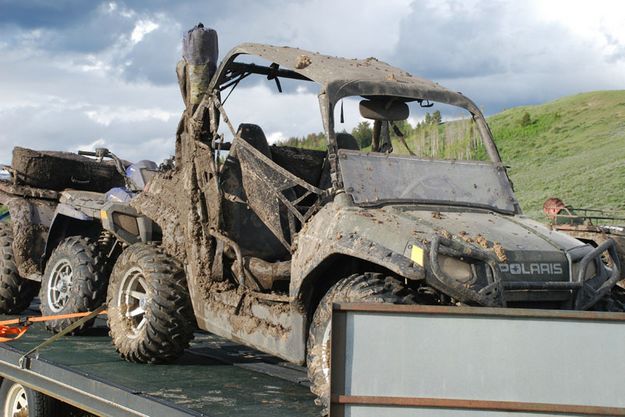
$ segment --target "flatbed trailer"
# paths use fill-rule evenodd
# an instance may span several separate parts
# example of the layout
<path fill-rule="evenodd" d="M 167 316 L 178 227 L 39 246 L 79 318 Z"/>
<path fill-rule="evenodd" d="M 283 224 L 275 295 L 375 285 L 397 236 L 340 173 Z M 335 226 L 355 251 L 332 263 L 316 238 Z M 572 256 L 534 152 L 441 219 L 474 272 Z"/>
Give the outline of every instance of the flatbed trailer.
<path fill-rule="evenodd" d="M 98 319 L 94 328 L 86 335 L 63 338 L 34 354 L 21 367 L 20 360 L 25 353 L 52 335 L 35 323 L 21 339 L 13 342 L 0 344 L 0 376 L 60 401 L 67 410 L 63 415 L 186 417 L 191 416 L 318 416 L 320 411 L 314 404 L 314 396 L 310 393 L 304 368 L 283 363 L 278 359 L 205 333 L 198 334 L 190 349 L 175 364 L 159 365 L 131 364 L 120 359 L 112 346 L 104 320 Z"/>

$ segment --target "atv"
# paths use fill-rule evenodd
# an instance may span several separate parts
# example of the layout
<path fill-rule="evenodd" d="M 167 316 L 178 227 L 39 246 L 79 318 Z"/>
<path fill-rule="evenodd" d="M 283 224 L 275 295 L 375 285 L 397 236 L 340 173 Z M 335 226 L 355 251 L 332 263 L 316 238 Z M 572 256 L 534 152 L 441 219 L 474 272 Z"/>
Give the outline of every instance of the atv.
<path fill-rule="evenodd" d="M 39 291 L 42 315 L 53 315 L 89 311 L 99 306 L 105 299 L 107 282 L 111 266 L 122 248 L 116 237 L 118 229 L 110 219 L 101 219 L 101 209 L 105 207 L 116 218 L 129 210 L 136 217 L 136 212 L 128 206 L 128 201 L 141 190 L 150 175 L 156 172 L 157 165 L 150 161 L 143 161 L 133 164 L 121 160 L 104 147 L 92 152 L 81 151 L 77 154 L 51 151 L 37 151 L 15 147 L 10 181 L 0 181 L 0 199 L 8 208 L 10 222 L 0 223 L 0 246 L 3 252 L 1 282 L 4 291 L 0 295 L 0 310 L 4 313 L 16 314 L 25 309 Z M 46 325 L 50 331 L 58 332 L 77 319 L 47 320 Z M 144 234 L 152 232 L 151 224 L 140 223 Z M 93 324 L 89 321 L 75 331 L 80 332 Z M 134 243 L 131 237 L 124 235 L 125 241 Z M 102 221 L 108 225 L 106 230 L 102 225 Z M 112 162 L 102 161 L 109 157 Z M 95 160 L 83 156 L 93 156 Z M 38 188 L 33 185 L 50 188 Z"/>
<path fill-rule="evenodd" d="M 483 114 L 470 98 L 377 60 L 344 59 L 293 48 L 249 43 L 234 47 L 216 67 L 216 33 L 199 25 L 186 35 L 182 59 L 177 70 L 186 108 L 177 133 L 175 169 L 156 175 L 130 204 L 140 216 L 152 220 L 161 232 L 157 242 L 128 244 L 114 264 L 108 290 L 108 321 L 114 345 L 124 360 L 155 363 L 175 360 L 190 343 L 196 323 L 199 328 L 307 367 L 312 389 L 326 409 L 329 403 L 330 319 L 333 302 L 407 303 L 588 310 L 621 308 L 611 295 L 620 274 L 613 240 L 595 247 L 549 229 L 523 215 Z M 324 151 L 269 144 L 261 126 L 242 122 L 236 130 L 224 103 L 241 82 L 255 77 L 268 80 L 280 90 L 305 91 L 316 84 L 320 119 L 328 142 Z M 397 155 L 390 133 L 401 134 L 398 124 L 412 116 L 418 120 L 433 104 L 452 115 L 463 110 L 469 116 L 464 125 L 476 160 L 433 158 L 434 143 L 446 126 L 431 127 L 432 136 L 424 136 L 420 155 Z M 363 150 L 353 136 L 339 132 L 338 121 L 355 112 L 373 123 L 371 146 Z M 614 261 L 609 269 L 600 259 L 605 252 Z M 450 130 L 459 130 L 458 119 L 445 123 Z M 237 113 L 254 114 L 253 107 Z"/>
<path fill-rule="evenodd" d="M 4 205 L 8 210 L 0 226 L 0 247 L 2 251 L 0 262 L 0 312 L 4 314 L 17 314 L 27 308 L 39 290 L 47 258 L 45 249 L 53 247 L 47 243 L 50 228 L 63 190 L 68 189 L 79 189 L 84 191 L 101 193 L 125 183 L 112 164 L 98 162 L 73 153 L 52 151 L 39 151 L 18 147 L 14 147 L 12 165 L 4 168 L 10 173 L 10 177 L 0 180 L 0 204 Z M 86 232 L 69 228 L 63 231 L 67 236 L 78 235 Z M 97 240 L 97 233 L 93 238 Z"/>
<path fill-rule="evenodd" d="M 79 151 L 79 155 L 95 157 L 101 163 L 104 158 L 109 158 L 124 181 L 124 187 L 114 187 L 104 193 L 91 191 L 68 189 L 62 191 L 47 235 L 44 256 L 45 267 L 41 282 L 41 287 L 39 295 L 41 312 L 45 316 L 90 311 L 98 307 L 105 301 L 109 275 L 113 264 L 125 244 L 130 244 L 154 239 L 152 226 L 152 222 L 138 215 L 127 203 L 142 190 L 146 182 L 158 171 L 158 166 L 152 161 L 143 160 L 133 164 L 123 161 L 106 148 L 97 148 L 95 152 Z M 46 326 L 50 331 L 59 332 L 78 319 L 46 320 Z M 73 332 L 79 333 L 92 325 L 94 321 L 88 321 Z M 126 233 L 120 224 L 131 228 L 132 234 Z M 129 218 L 133 225 L 125 224 Z"/>

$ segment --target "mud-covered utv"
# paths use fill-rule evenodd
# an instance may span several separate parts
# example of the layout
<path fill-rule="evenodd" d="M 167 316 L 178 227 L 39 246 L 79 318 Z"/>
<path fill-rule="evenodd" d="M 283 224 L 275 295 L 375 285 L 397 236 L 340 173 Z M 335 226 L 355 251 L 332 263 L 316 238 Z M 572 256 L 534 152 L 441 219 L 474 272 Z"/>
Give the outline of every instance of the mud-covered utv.
<path fill-rule="evenodd" d="M 163 232 L 159 245 L 133 244 L 124 250 L 113 267 L 108 294 L 109 325 L 114 344 L 123 358 L 137 362 L 161 362 L 175 359 L 189 343 L 195 326 L 299 364 L 307 364 L 313 391 L 327 407 L 328 393 L 331 304 L 344 301 L 581 309 L 616 308 L 609 295 L 620 274 L 617 267 L 608 270 L 601 261 L 603 251 L 616 258 L 612 240 L 595 248 L 544 226 L 523 216 L 483 115 L 469 98 L 379 61 L 336 58 L 299 49 L 247 43 L 230 50 L 212 76 L 217 51 L 204 55 L 206 45 L 216 45 L 215 32 L 199 27 L 188 33 L 178 73 L 186 108 L 177 134 L 175 170 L 157 175 L 131 204 L 140 214 L 153 220 Z M 262 115 L 287 124 L 297 96 L 311 99 L 310 112 L 318 108 L 328 145 L 323 152 L 269 144 L 263 129 L 256 124 Z M 434 104 L 454 121 L 432 127 L 413 150 L 423 156 L 394 155 L 390 132 L 401 133 L 400 122 L 412 116 L 417 121 Z M 372 144 L 364 150 L 350 134 L 340 133 L 339 120 L 359 113 L 373 122 Z M 435 159 L 432 142 L 442 143 L 443 131 L 464 131 L 455 141 L 444 142 L 454 160 Z M 223 102 L 247 81 L 256 99 L 238 101 L 240 107 L 254 102 L 255 108 L 230 107 Z M 268 86 L 250 81 L 256 78 L 287 95 L 279 110 L 270 103 L 282 99 L 279 94 L 257 94 Z M 467 153 L 464 141 L 456 153 L 451 152 L 463 137 L 480 160 L 455 160 Z M 235 114 L 244 114 L 253 119 L 235 120 Z M 460 121 L 459 112 L 465 111 L 470 118 Z"/>
<path fill-rule="evenodd" d="M 13 161 L 10 170 L 12 177 L 9 181 L 0 181 L 0 202 L 8 207 L 10 222 L 0 223 L 0 241 L 3 253 L 0 281 L 0 310 L 4 313 L 18 313 L 25 309 L 39 290 L 41 311 L 45 315 L 52 315 L 88 311 L 97 307 L 105 300 L 106 288 L 111 265 L 121 248 L 115 236 L 116 227 L 102 228 L 101 209 L 105 208 L 110 212 L 131 211 L 134 219 L 138 216 L 127 204 L 132 194 L 128 189 L 140 189 L 144 184 L 130 186 L 125 170 L 129 164 L 104 149 L 99 149 L 95 152 L 81 152 L 77 154 L 53 151 L 37 151 L 16 147 L 13 152 Z M 46 326 L 53 331 L 59 331 L 71 323 L 71 319 L 47 321 Z M 96 156 L 98 160 L 87 158 L 83 155 Z M 92 324 L 87 322 L 79 331 Z M 110 163 L 102 158 L 113 158 Z M 145 229 L 151 231 L 151 223 Z M 150 168 L 157 169 L 154 163 Z"/>

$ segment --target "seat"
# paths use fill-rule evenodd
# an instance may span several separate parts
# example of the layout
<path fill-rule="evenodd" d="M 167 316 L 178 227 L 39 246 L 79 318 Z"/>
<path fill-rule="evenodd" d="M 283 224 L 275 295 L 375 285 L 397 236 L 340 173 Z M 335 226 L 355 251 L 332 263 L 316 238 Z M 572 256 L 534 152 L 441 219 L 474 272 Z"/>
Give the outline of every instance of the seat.
<path fill-rule="evenodd" d="M 264 133 L 261 127 L 259 125 L 243 123 L 239 125 L 238 132 L 241 138 L 251 145 L 259 151 L 264 155 L 271 159 L 271 151 L 268 142 Z"/>
<path fill-rule="evenodd" d="M 271 231 L 248 205 L 225 198 L 222 203 L 223 211 L 224 229 L 229 237 L 239 244 L 243 256 L 253 256 L 269 261 L 274 261 L 288 259 L 289 253 Z M 223 191 L 241 201 L 247 202 L 247 197 L 243 185 L 241 166 L 235 152 L 228 155 L 224 164 L 220 182 Z M 271 151 L 263 131 L 258 125 L 250 124 L 240 124 L 238 131 L 240 137 L 264 155 L 271 159 Z"/>
<path fill-rule="evenodd" d="M 360 150 L 358 142 L 353 135 L 348 133 L 344 132 L 342 133 L 336 133 L 336 140 L 338 149 L 356 150 Z"/>

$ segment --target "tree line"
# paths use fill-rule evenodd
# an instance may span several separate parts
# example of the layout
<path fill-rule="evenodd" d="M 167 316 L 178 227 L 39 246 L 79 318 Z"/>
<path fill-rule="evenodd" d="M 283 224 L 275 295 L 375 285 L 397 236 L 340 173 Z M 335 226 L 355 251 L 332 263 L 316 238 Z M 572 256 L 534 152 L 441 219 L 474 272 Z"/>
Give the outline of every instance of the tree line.
<path fill-rule="evenodd" d="M 424 119 L 413 126 L 407 121 L 393 122 L 403 136 L 408 146 L 417 157 L 441 159 L 482 160 L 486 155 L 477 130 L 472 119 L 459 119 L 443 123 L 441 112 L 437 111 L 430 113 L 426 113 Z M 283 145 L 309 149 L 325 150 L 327 141 L 325 133 L 319 132 L 300 137 L 291 137 L 279 143 Z M 351 133 L 359 144 L 362 151 L 370 150 L 372 138 L 372 124 L 368 121 L 361 121 L 351 132 L 343 131 L 345 133 Z M 393 153 L 400 154 L 408 154 L 408 150 L 401 143 L 396 134 L 392 132 Z"/>

